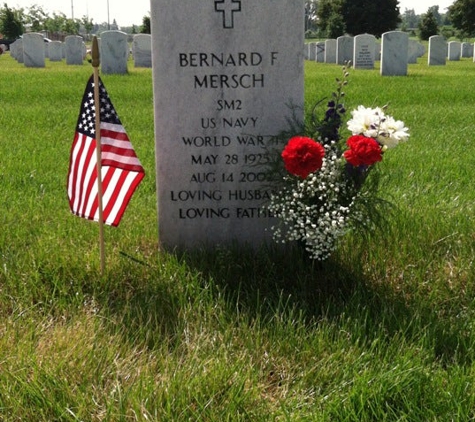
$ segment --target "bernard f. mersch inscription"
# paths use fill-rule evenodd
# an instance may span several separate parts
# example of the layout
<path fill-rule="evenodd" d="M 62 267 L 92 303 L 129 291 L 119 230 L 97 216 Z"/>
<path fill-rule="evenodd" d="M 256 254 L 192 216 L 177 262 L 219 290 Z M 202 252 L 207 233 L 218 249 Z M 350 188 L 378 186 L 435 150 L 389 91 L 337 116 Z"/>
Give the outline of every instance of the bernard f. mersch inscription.
<path fill-rule="evenodd" d="M 223 17 L 223 28 L 230 29 L 234 29 L 234 12 L 241 12 L 241 0 L 215 0 L 215 11 L 222 13 Z"/>
<path fill-rule="evenodd" d="M 294 105 L 299 111 L 303 109 L 303 23 L 303 0 L 248 0 L 245 4 L 240 0 L 182 0 L 173 3 L 168 0 L 152 0 L 152 10 L 154 95 L 159 241 L 166 248 L 190 249 L 204 245 L 213 246 L 229 243 L 259 245 L 271 239 L 268 229 L 275 221 L 263 205 L 270 200 L 272 194 L 267 175 L 270 158 L 267 149 L 269 138 L 288 128 L 289 105 Z M 278 34 L 273 30 L 280 27 Z"/>

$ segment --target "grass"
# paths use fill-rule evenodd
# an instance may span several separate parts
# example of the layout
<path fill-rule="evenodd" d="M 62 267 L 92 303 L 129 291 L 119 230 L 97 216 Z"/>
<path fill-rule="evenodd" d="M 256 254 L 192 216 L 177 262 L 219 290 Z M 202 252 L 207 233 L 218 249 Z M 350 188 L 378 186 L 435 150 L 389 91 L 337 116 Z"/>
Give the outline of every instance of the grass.
<path fill-rule="evenodd" d="M 26 69 L 6 55 L 0 56 L 1 91 L 0 168 L 0 369 L 0 421 L 8 421 L 374 421 L 475 421 L 475 377 L 474 226 L 472 219 L 475 196 L 472 186 L 475 158 L 471 119 L 475 90 L 470 81 L 475 66 L 469 59 L 429 68 L 424 60 L 409 66 L 408 77 L 380 77 L 378 71 L 350 71 L 346 106 L 390 104 L 389 112 L 411 127 L 411 141 L 384 155 L 382 194 L 396 205 L 386 232 L 376 232 L 365 240 L 348 235 L 338 252 L 323 266 L 316 265 L 294 250 L 285 255 L 264 250 L 256 252 L 219 249 L 213 255 L 198 251 L 180 256 L 158 251 L 154 167 L 152 82 L 150 70 L 131 68 L 128 76 L 104 76 L 106 87 L 148 175 L 132 199 L 119 229 L 106 228 L 107 274 L 100 276 L 96 225 L 69 215 L 65 186 L 69 155 L 82 93 L 91 68 L 47 62 L 46 69 Z M 334 65 L 306 63 L 306 105 L 329 95 L 341 70 Z"/>

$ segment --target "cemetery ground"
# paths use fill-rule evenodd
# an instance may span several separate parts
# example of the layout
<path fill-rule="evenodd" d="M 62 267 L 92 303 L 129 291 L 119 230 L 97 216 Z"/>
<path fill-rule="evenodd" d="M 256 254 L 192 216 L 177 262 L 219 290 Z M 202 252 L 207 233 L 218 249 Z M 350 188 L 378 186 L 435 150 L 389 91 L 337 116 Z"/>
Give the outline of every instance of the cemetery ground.
<path fill-rule="evenodd" d="M 284 255 L 273 250 L 244 251 L 220 249 L 211 254 L 199 251 L 182 256 L 158 251 L 151 70 L 130 68 L 128 76 L 108 75 L 102 78 L 147 174 L 130 203 L 119 228 L 105 227 L 107 271 L 100 276 L 98 225 L 70 215 L 67 201 L 66 180 L 70 150 L 83 91 L 92 68 L 47 62 L 46 69 L 27 69 L 6 55 L 1 56 L 0 184 L 0 421 L 270 421 L 467 421 L 475 418 L 475 270 L 474 266 L 475 228 L 475 152 L 473 124 L 475 63 L 468 59 L 428 68 L 425 56 L 409 68 L 409 77 L 381 77 L 378 70 L 350 70 L 346 107 L 391 105 L 388 112 L 406 123 L 411 133 L 410 141 L 385 154 L 381 167 L 381 195 L 395 204 L 387 226 L 364 239 L 348 235 L 332 258 L 322 266 L 313 264 L 296 250 Z M 330 94 L 341 71 L 338 65 L 306 63 L 306 107 Z"/>

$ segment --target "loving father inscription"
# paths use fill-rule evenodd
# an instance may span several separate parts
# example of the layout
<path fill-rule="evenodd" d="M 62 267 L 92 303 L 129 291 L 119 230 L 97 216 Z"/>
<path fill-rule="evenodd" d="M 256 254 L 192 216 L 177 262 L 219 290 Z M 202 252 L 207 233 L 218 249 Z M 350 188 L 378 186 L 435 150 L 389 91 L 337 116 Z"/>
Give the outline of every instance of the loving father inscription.
<path fill-rule="evenodd" d="M 152 0 L 152 35 L 159 236 L 162 245 L 169 248 L 189 248 L 232 243 L 260 245 L 271 237 L 268 229 L 273 219 L 262 205 L 269 200 L 271 192 L 266 182 L 267 146 L 269 138 L 287 128 L 288 119 L 297 107 L 297 117 L 302 119 L 303 101 L 303 1 L 273 0 L 183 0 L 173 3 L 166 0 Z"/>

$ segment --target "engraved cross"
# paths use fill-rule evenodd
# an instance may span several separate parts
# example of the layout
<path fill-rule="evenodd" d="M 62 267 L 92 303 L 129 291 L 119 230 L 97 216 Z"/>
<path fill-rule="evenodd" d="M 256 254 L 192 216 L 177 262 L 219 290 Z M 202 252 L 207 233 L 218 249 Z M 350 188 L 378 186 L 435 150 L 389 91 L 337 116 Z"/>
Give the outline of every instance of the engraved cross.
<path fill-rule="evenodd" d="M 241 12 L 241 0 L 215 0 L 215 11 L 223 13 L 223 28 L 234 28 L 234 12 Z"/>

